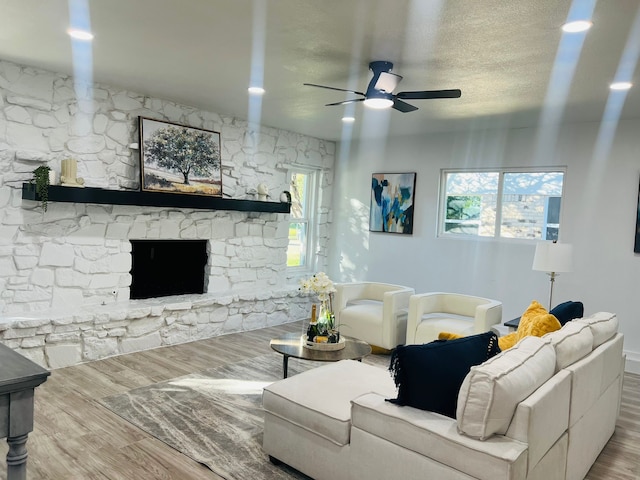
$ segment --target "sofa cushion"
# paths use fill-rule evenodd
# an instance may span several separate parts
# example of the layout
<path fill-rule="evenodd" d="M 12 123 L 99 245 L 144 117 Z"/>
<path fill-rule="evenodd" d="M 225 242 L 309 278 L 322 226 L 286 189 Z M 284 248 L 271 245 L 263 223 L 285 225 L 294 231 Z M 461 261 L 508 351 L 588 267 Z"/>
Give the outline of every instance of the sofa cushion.
<path fill-rule="evenodd" d="M 346 307 L 342 309 L 337 317 L 341 332 L 346 335 L 360 339 L 372 345 L 376 345 L 380 346 L 385 344 L 383 336 L 383 303 L 378 301 L 372 300 L 362 299 L 349 302 Z"/>
<path fill-rule="evenodd" d="M 393 352 L 389 369 L 393 372 L 395 382 L 398 387 L 397 399 L 389 399 L 392 403 L 431 411 L 455 418 L 457 397 L 462 382 L 472 366 L 480 364 L 498 353 L 497 337 L 492 331 L 448 341 L 440 340 L 421 345 L 400 345 Z"/>
<path fill-rule="evenodd" d="M 496 433 L 505 434 L 518 403 L 526 398 L 552 376 L 555 370 L 555 351 L 548 339 L 530 336 L 523 339 L 510 349 L 492 358 L 480 365 L 472 367 L 469 373 L 464 380 L 458 396 L 457 409 L 457 421 L 459 431 L 471 437 L 483 440 Z"/>
<path fill-rule="evenodd" d="M 373 300 L 356 300 L 348 303 L 348 305 L 340 312 L 341 323 L 347 322 L 350 319 L 355 318 L 359 320 L 368 322 L 372 326 L 378 326 L 382 323 L 383 313 L 383 303 Z"/>
<path fill-rule="evenodd" d="M 547 334 L 542 338 L 547 338 L 551 341 L 556 353 L 556 372 L 570 365 L 589 354 L 592 350 L 593 344 L 593 336 L 589 325 L 581 322 L 567 322 L 560 330 Z"/>
<path fill-rule="evenodd" d="M 338 445 L 345 445 L 349 443 L 351 423 L 351 400 L 365 393 L 374 392 L 387 396 L 393 395 L 395 388 L 389 373 L 384 369 L 352 360 L 343 360 L 318 367 L 273 383 L 264 389 L 263 398 L 263 406 L 264 410 L 291 423 L 316 434 Z"/>
<path fill-rule="evenodd" d="M 394 480 L 399 479 L 449 480 L 472 479 L 494 480 L 499 479 L 525 479 L 528 460 L 528 447 L 526 443 L 503 436 L 495 436 L 482 443 L 459 433 L 456 428 L 456 421 L 439 414 L 391 404 L 378 395 L 373 393 L 360 396 L 352 402 L 352 428 L 351 454 L 356 455 L 356 475 L 350 477 L 364 480 L 373 478 Z M 376 464 L 375 474 L 370 473 L 371 469 L 363 474 L 361 464 L 369 465 L 372 461 Z M 433 470 L 432 465 L 443 470 Z"/>
<path fill-rule="evenodd" d="M 618 320 L 615 314 L 607 312 L 599 312 L 587 317 L 575 321 L 577 321 L 588 324 L 590 326 L 593 337 L 593 350 L 599 346 L 614 336 L 618 329 Z"/>
<path fill-rule="evenodd" d="M 548 312 L 553 315 L 557 318 L 561 325 L 564 325 L 568 322 L 574 319 L 578 318 L 582 318 L 584 314 L 584 307 L 582 302 L 576 301 L 567 301 L 557 305 L 552 309 Z"/>

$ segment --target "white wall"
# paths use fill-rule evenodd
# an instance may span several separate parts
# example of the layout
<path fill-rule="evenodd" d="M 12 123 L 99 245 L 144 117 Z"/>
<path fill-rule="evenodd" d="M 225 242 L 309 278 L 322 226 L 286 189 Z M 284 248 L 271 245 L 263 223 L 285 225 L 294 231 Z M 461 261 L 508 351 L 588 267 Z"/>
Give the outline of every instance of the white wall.
<path fill-rule="evenodd" d="M 329 273 L 339 281 L 359 280 L 382 281 L 413 286 L 417 292 L 452 291 L 500 299 L 504 304 L 504 321 L 519 316 L 533 299 L 548 304 L 549 280 L 544 273 L 531 271 L 535 242 L 499 240 L 438 238 L 436 233 L 439 181 L 441 168 L 520 166 L 566 166 L 560 241 L 574 244 L 574 272 L 559 275 L 554 290 L 554 304 L 569 299 L 584 301 L 586 314 L 601 311 L 615 312 L 618 316 L 628 358 L 640 366 L 640 314 L 637 307 L 640 282 L 640 256 L 633 253 L 640 170 L 640 120 L 626 120 L 616 125 L 582 124 L 564 126 L 559 129 L 508 129 L 373 140 L 339 145 L 334 190 L 334 219 Z M 413 236 L 368 232 L 371 174 L 375 172 L 417 172 Z"/>

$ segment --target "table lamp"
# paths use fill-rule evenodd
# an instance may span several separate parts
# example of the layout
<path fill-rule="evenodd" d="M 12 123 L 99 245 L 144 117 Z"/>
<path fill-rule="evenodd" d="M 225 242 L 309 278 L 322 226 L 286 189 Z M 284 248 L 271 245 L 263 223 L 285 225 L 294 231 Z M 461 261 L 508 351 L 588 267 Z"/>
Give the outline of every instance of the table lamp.
<path fill-rule="evenodd" d="M 568 272 L 572 271 L 572 245 L 568 244 L 557 243 L 557 241 L 549 242 L 537 242 L 532 268 L 533 270 L 546 272 L 550 277 L 550 282 L 549 311 L 552 307 L 552 298 L 555 279 L 560 272 Z"/>

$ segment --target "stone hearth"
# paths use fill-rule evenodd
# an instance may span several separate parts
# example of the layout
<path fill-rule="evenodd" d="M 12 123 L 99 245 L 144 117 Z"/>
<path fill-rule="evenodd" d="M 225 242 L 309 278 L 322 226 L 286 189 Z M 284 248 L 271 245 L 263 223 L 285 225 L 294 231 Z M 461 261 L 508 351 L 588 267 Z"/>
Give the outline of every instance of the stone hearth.
<path fill-rule="evenodd" d="M 234 332 L 253 330 L 306 318 L 310 309 L 310 299 L 300 296 L 297 288 L 293 287 L 258 295 L 249 293 L 218 296 L 208 294 L 175 296 L 158 299 L 137 300 L 82 307 L 71 312 L 55 311 L 39 312 L 6 318 L 7 323 L 0 323 L 0 339 L 5 344 L 47 368 L 58 368 L 126 353 L 198 340 Z"/>

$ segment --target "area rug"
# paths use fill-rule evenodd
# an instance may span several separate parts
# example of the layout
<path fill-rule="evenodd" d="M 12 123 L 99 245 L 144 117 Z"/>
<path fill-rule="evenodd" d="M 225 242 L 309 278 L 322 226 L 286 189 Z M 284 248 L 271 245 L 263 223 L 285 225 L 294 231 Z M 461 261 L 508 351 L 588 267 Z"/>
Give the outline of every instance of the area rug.
<path fill-rule="evenodd" d="M 103 398 L 100 402 L 113 412 L 182 453 L 205 465 L 218 475 L 228 480 L 262 479 L 274 480 L 307 479 L 308 477 L 284 465 L 273 465 L 262 449 L 262 436 L 264 419 L 262 407 L 262 391 L 265 386 L 282 378 L 282 356 L 275 353 L 270 353 L 258 357 L 144 387 L 134 389 L 128 392 Z M 314 362 L 290 361 L 289 376 L 321 364 Z"/>

